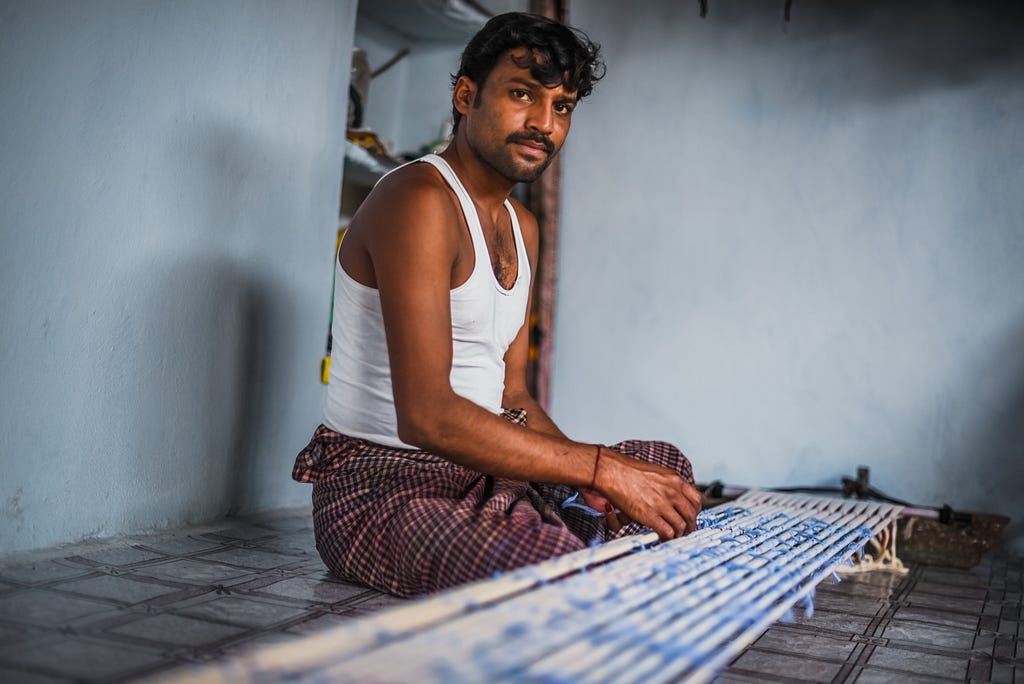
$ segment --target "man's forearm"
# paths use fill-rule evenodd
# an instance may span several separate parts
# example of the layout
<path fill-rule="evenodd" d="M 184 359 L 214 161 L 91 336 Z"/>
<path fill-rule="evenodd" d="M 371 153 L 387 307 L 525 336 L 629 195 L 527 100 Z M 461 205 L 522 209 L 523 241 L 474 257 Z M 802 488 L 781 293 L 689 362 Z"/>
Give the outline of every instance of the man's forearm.
<path fill-rule="evenodd" d="M 695 528 L 700 496 L 679 474 L 656 464 L 638 461 L 614 450 L 576 442 L 564 438 L 544 411 L 535 402 L 525 401 L 527 408 L 533 406 L 541 425 L 557 434 L 538 429 L 524 429 L 453 393 L 448 398 L 434 398 L 418 407 L 422 412 L 405 433 L 399 427 L 402 439 L 473 470 L 497 476 L 533 482 L 548 482 L 595 490 L 608 502 L 633 519 L 656 530 L 663 539 L 673 538 Z"/>
<path fill-rule="evenodd" d="M 531 481 L 554 482 L 576 486 L 588 484 L 592 480 L 596 453 L 592 445 L 579 444 L 565 438 L 535 402 L 527 402 L 527 406 L 515 406 L 529 411 L 531 406 L 542 416 L 538 422 L 553 432 L 519 427 L 455 394 L 447 399 L 436 398 L 420 407 L 420 412 L 407 423 L 408 429 L 403 432 L 401 417 L 399 435 L 406 442 L 449 459 L 473 470 L 502 477 Z M 532 427 L 533 417 L 528 414 L 527 421 Z"/>
<path fill-rule="evenodd" d="M 526 393 L 505 399 L 505 405 L 506 409 L 521 408 L 527 412 L 527 427 L 533 430 L 564 439 L 568 439 L 534 398 Z"/>

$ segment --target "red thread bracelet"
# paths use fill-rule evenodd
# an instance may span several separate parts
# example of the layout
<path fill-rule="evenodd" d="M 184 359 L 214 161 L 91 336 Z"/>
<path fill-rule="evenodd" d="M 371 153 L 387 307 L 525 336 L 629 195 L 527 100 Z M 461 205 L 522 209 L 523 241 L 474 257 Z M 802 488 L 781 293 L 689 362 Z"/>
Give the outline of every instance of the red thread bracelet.
<path fill-rule="evenodd" d="M 593 472 L 592 479 L 589 489 L 596 491 L 596 480 L 598 472 L 598 469 L 601 457 L 601 445 L 597 445 L 597 450 Z"/>

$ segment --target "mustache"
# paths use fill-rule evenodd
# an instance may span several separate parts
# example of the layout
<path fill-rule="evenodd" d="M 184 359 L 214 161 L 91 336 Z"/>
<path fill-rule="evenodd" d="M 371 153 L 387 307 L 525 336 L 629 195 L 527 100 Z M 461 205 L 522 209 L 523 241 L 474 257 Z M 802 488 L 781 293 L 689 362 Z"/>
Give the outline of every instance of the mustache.
<path fill-rule="evenodd" d="M 506 143 L 529 143 L 542 144 L 548 155 L 553 154 L 555 150 L 554 145 L 548 137 L 542 134 L 531 134 L 520 133 L 511 135 L 506 138 Z"/>

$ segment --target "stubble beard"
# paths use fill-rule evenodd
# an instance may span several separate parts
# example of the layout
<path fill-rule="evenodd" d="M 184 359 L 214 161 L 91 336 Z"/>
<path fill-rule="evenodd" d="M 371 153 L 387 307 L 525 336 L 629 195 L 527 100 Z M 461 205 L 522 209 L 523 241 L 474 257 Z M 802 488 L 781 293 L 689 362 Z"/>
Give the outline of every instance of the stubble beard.
<path fill-rule="evenodd" d="M 544 139 L 544 144 L 548 146 L 545 158 L 538 165 L 525 167 L 516 157 L 515 145 L 517 140 L 517 136 L 509 136 L 501 147 L 496 150 L 478 150 L 479 157 L 496 172 L 513 183 L 531 183 L 537 180 L 553 161 L 558 151 L 549 140 Z"/>

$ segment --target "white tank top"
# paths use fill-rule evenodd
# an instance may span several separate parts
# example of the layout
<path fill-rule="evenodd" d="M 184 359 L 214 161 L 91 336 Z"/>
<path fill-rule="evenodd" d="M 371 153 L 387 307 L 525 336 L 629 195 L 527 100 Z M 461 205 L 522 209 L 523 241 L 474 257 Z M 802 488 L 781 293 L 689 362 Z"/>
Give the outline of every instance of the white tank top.
<path fill-rule="evenodd" d="M 493 413 L 500 414 L 504 385 L 504 355 L 523 325 L 530 288 L 531 271 L 517 216 L 510 202 L 506 200 L 505 205 L 511 219 L 517 254 L 517 277 L 511 289 L 504 289 L 495 277 L 478 215 L 468 193 L 446 161 L 437 155 L 428 155 L 416 161 L 429 163 L 437 169 L 458 197 L 474 246 L 474 269 L 466 282 L 450 291 L 453 355 L 450 382 L 454 392 Z M 378 291 L 353 280 L 335 259 L 335 292 L 332 331 L 333 342 L 324 416 L 324 424 L 337 432 L 393 447 L 416 449 L 399 440 L 387 349 Z"/>

